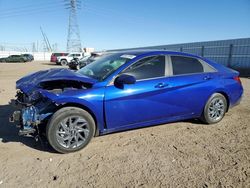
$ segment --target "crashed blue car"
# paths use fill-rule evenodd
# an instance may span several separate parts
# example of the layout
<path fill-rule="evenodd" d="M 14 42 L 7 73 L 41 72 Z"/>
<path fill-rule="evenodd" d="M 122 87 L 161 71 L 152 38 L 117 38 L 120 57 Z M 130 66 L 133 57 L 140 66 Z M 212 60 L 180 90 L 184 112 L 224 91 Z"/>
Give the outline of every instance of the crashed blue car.
<path fill-rule="evenodd" d="M 199 119 L 208 125 L 221 121 L 227 111 L 240 102 L 243 93 L 243 89 L 239 77 L 239 73 L 207 59 L 193 55 L 178 52 L 151 50 L 139 50 L 135 51 L 128 51 L 108 53 L 92 63 L 75 72 L 68 69 L 53 69 L 40 71 L 26 76 L 16 82 L 17 96 L 15 103 L 21 108 L 15 111 L 10 119 L 18 124 L 20 128 L 20 135 L 34 135 L 45 134 L 49 143 L 57 152 L 66 153 L 77 151 L 85 147 L 94 136 L 103 135 L 108 133 L 188 119 Z"/>

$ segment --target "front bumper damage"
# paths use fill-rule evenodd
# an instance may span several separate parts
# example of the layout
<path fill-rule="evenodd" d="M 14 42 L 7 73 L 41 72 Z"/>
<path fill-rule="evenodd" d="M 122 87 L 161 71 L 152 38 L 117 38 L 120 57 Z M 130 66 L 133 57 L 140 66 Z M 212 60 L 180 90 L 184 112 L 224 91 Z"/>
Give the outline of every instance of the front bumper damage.
<path fill-rule="evenodd" d="M 39 125 L 46 121 L 52 114 L 52 109 L 56 107 L 55 106 L 52 102 L 47 99 L 42 98 L 42 96 L 36 98 L 36 99 L 32 98 L 28 98 L 25 94 L 19 91 L 18 90 L 17 95 L 16 94 L 17 99 L 10 102 L 11 105 L 16 107 L 18 109 L 9 117 L 9 121 L 15 123 L 20 130 L 19 131 L 19 135 L 29 136 L 33 136 L 39 134 Z"/>
<path fill-rule="evenodd" d="M 15 122 L 20 128 L 20 135 L 30 134 L 34 134 L 38 132 L 40 127 L 42 132 L 44 132 L 47 123 L 52 114 L 65 104 L 65 99 L 72 96 L 69 94 L 65 94 L 72 92 L 74 96 L 77 90 L 84 90 L 92 87 L 93 84 L 97 82 L 97 80 L 84 76 L 80 74 L 67 69 L 50 69 L 36 72 L 28 75 L 20 79 L 16 83 L 16 89 L 18 89 L 16 99 L 11 102 L 20 109 L 16 110 L 10 118 L 10 122 Z"/>

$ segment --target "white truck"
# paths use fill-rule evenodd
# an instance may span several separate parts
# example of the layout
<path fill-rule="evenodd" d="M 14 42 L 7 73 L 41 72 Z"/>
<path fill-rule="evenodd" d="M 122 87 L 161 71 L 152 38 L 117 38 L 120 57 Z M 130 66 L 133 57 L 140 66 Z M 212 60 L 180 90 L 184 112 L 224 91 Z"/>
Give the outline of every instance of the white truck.
<path fill-rule="evenodd" d="M 84 53 L 70 53 L 66 56 L 58 56 L 57 58 L 57 62 L 55 63 L 60 64 L 63 66 L 64 66 L 68 65 L 69 62 L 75 58 L 80 59 L 83 57 L 84 57 Z"/>

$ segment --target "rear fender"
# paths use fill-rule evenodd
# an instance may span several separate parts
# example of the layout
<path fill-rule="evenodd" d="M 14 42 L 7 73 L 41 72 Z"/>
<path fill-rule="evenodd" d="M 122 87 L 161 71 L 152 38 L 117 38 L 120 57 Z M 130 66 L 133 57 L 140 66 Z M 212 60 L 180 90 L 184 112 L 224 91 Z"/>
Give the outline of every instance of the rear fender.
<path fill-rule="evenodd" d="M 237 84 L 231 84 L 223 88 L 216 88 L 211 95 L 214 93 L 220 93 L 225 96 L 225 97 L 227 100 L 228 105 L 228 109 L 227 110 L 231 107 L 232 107 L 239 103 L 243 93 L 243 91 L 242 87 Z"/>
<path fill-rule="evenodd" d="M 200 107 L 202 108 L 196 113 L 198 113 L 198 117 L 200 117 L 202 114 L 205 106 L 210 97 L 215 93 L 220 93 L 225 96 L 225 99 L 226 97 L 227 101 L 229 103 L 228 107 L 230 105 L 230 101 L 229 96 L 227 90 L 224 89 L 226 88 L 222 88 L 223 87 L 219 88 L 216 88 L 212 90 L 210 90 L 210 91 L 207 95 L 205 100 L 203 102 Z"/>

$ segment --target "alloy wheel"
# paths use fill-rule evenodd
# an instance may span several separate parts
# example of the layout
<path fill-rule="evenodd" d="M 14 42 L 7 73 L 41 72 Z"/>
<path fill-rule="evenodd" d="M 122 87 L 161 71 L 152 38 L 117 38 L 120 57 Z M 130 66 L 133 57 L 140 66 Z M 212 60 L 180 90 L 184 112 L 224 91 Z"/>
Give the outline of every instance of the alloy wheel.
<path fill-rule="evenodd" d="M 70 116 L 64 119 L 60 122 L 56 132 L 56 138 L 58 143 L 65 148 L 70 149 L 71 149 L 82 146 L 85 142 L 89 135 L 89 125 L 87 121 L 83 118 L 79 116 Z"/>
<path fill-rule="evenodd" d="M 225 110 L 226 105 L 225 105 L 223 100 L 219 98 L 214 98 L 210 103 L 208 109 L 208 115 L 211 120 L 216 121 L 221 120 L 219 119 L 223 118 Z"/>

